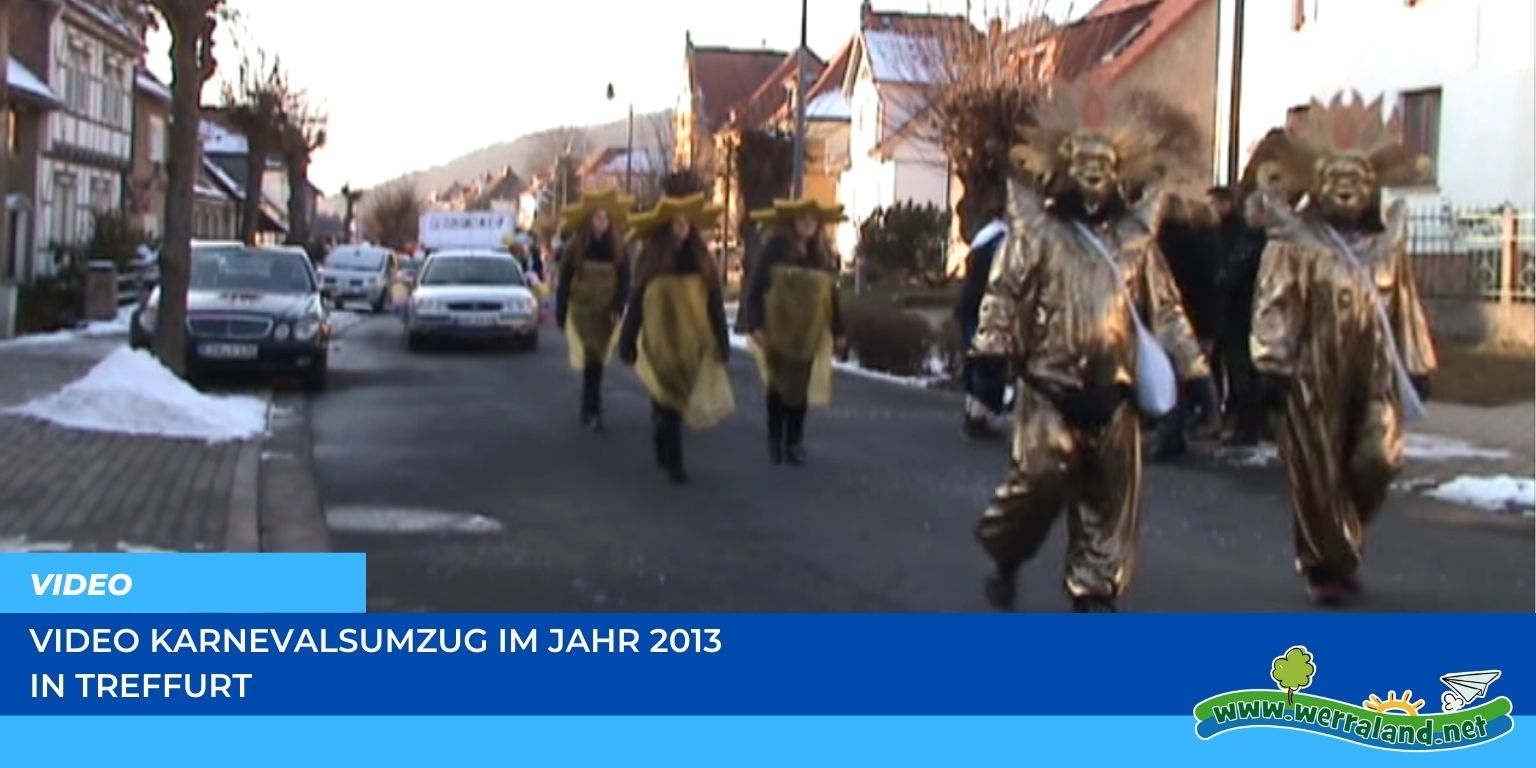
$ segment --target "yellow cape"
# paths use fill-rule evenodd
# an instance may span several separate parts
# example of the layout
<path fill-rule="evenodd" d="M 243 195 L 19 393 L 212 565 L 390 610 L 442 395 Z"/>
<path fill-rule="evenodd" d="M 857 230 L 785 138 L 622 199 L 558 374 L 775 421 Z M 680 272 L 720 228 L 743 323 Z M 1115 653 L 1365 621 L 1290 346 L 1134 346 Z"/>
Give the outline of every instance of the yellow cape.
<path fill-rule="evenodd" d="M 777 393 L 791 408 L 806 405 L 825 407 L 831 405 L 833 340 L 831 317 L 834 277 L 824 270 L 779 265 L 770 272 L 770 285 L 764 297 L 765 329 L 769 349 L 762 349 L 755 339 L 749 345 L 764 385 Z"/>
<path fill-rule="evenodd" d="M 618 325 L 613 313 L 614 295 L 618 288 L 618 270 L 612 263 L 585 262 L 574 276 L 570 289 L 565 331 L 569 352 L 569 362 L 574 370 L 583 371 L 589 362 L 608 363 L 616 349 L 618 337 Z"/>
<path fill-rule="evenodd" d="M 683 414 L 684 422 L 695 431 L 714 427 L 734 412 L 735 403 L 726 369 L 720 357 L 709 314 L 709 291 L 704 279 L 697 275 L 655 277 L 645 288 L 641 331 L 637 346 L 636 372 L 653 400 Z"/>

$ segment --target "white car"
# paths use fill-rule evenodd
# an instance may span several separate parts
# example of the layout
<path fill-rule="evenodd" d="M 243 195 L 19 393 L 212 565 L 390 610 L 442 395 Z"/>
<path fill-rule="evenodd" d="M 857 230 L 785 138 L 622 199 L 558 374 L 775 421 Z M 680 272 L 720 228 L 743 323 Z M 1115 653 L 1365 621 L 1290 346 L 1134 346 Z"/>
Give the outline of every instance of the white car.
<path fill-rule="evenodd" d="M 391 288 L 398 270 L 398 258 L 391 250 L 382 247 L 366 245 L 344 245 L 336 248 L 328 255 L 320 272 L 324 287 L 340 305 L 350 300 L 366 301 L 374 312 L 381 312 L 387 307 Z"/>
<path fill-rule="evenodd" d="M 431 340 L 452 339 L 512 342 L 527 351 L 537 350 L 540 318 L 539 304 L 515 258 L 503 251 L 440 251 L 429 257 L 422 268 L 407 307 L 404 320 L 408 347 L 415 351 Z"/>

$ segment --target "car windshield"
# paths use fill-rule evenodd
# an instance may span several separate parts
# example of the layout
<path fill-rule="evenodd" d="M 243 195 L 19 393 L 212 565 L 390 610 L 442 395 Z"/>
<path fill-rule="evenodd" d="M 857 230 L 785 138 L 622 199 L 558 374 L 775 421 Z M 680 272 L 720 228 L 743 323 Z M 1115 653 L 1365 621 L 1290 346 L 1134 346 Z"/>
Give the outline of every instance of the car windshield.
<path fill-rule="evenodd" d="M 303 294 L 315 291 L 311 272 L 304 255 L 285 251 L 254 248 L 223 248 L 194 251 L 191 268 L 190 287 L 195 290 L 212 291 L 236 291 Z"/>
<path fill-rule="evenodd" d="M 386 254 L 381 251 L 346 250 L 333 252 L 326 260 L 326 266 L 333 269 L 361 271 L 375 271 L 381 268 L 386 258 Z"/>
<path fill-rule="evenodd" d="M 437 259 L 429 262 L 420 283 L 424 285 L 508 285 L 519 286 L 524 283 L 521 271 L 514 259 L 493 257 L 457 257 Z"/>

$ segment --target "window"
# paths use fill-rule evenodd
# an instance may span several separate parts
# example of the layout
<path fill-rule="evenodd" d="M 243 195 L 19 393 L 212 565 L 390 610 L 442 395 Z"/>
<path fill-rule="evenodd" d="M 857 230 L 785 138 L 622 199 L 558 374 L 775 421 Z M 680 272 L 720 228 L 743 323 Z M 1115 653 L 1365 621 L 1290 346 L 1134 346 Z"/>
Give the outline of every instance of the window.
<path fill-rule="evenodd" d="M 150 116 L 148 133 L 149 149 L 149 160 L 155 164 L 164 164 L 166 160 L 167 135 L 165 119 L 159 116 Z"/>
<path fill-rule="evenodd" d="M 89 188 L 90 192 L 90 209 L 99 213 L 107 212 L 113 209 L 111 184 L 107 178 L 96 177 L 91 179 Z"/>
<path fill-rule="evenodd" d="M 126 127 L 127 110 L 124 84 L 125 70 L 118 62 L 104 61 L 101 93 L 101 116 L 103 121 L 113 126 Z"/>
<path fill-rule="evenodd" d="M 87 113 L 90 108 L 89 90 L 90 54 L 82 43 L 72 43 L 69 51 L 61 64 L 65 82 L 65 97 L 69 107 L 76 112 Z"/>
<path fill-rule="evenodd" d="M 1429 158 L 1431 162 L 1429 183 L 1436 183 L 1437 177 L 1441 100 L 1441 90 L 1436 88 L 1402 93 L 1400 97 L 1400 107 L 1403 124 L 1403 136 L 1405 145 L 1410 149 Z"/>
<path fill-rule="evenodd" d="M 53 194 L 53 221 L 51 225 L 53 239 L 62 242 L 73 242 L 75 238 L 78 201 L 77 196 L 77 181 L 75 175 L 68 173 L 55 174 Z"/>

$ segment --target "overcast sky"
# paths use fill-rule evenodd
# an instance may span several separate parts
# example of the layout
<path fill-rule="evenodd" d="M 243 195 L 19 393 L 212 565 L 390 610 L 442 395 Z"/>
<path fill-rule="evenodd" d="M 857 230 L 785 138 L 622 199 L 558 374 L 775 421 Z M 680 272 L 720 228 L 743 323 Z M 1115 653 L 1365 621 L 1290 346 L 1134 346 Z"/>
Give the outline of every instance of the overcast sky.
<path fill-rule="evenodd" d="M 263 49 L 280 55 L 295 81 L 313 93 L 330 115 L 330 144 L 317 156 L 311 174 L 328 195 L 347 183 L 365 187 L 406 172 L 436 165 L 476 149 L 548 127 L 621 120 L 632 98 L 638 112 L 672 108 L 682 87 L 685 31 L 691 30 L 696 45 L 762 46 L 788 51 L 798 43 L 800 3 L 795 0 L 439 0 L 420 3 L 397 0 L 229 0 L 242 16 L 239 29 L 221 37 L 218 53 L 222 74 L 234 74 L 243 50 Z M 857 29 L 861 0 L 810 0 L 809 34 L 811 50 L 828 59 Z M 1003 8 L 1013 16 L 1031 1 L 880 0 L 876 10 L 971 12 L 979 21 L 987 8 Z M 150 68 L 167 78 L 164 35 L 151 41 Z M 1050 0 L 1052 16 L 1084 12 L 1093 0 Z M 218 79 L 205 90 L 205 102 L 218 101 Z M 604 98 L 610 80 L 620 95 L 612 104 Z"/>

